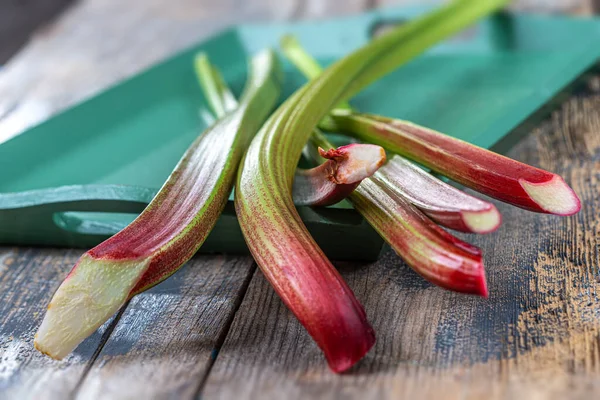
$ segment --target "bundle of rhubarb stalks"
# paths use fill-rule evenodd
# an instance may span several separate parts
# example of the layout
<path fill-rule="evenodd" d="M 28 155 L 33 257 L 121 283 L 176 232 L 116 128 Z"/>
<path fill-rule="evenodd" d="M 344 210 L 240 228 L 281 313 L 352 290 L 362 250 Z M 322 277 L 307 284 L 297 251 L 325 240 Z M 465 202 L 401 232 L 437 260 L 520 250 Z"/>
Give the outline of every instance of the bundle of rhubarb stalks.
<path fill-rule="evenodd" d="M 276 54 L 268 49 L 251 58 L 247 85 L 238 101 L 206 54 L 195 58 L 195 67 L 205 95 L 217 121 L 193 142 L 152 202 L 129 226 L 83 255 L 54 294 L 35 340 L 36 349 L 58 360 L 64 357 L 108 319 L 133 296 L 161 282 L 181 267 L 201 246 L 223 210 L 231 190 L 235 189 L 235 208 L 247 245 L 266 278 L 320 347 L 333 371 L 342 373 L 367 354 L 376 339 L 365 312 L 345 282 L 310 235 L 295 209 L 297 205 L 328 206 L 346 198 L 408 265 L 427 280 L 446 289 L 464 293 L 488 296 L 481 250 L 441 228 L 480 234 L 495 231 L 502 221 L 495 205 L 470 195 L 436 178 L 439 174 L 483 194 L 530 211 L 566 216 L 579 212 L 579 198 L 560 176 L 510 159 L 408 121 L 361 113 L 345 102 L 369 84 L 417 56 L 431 46 L 503 7 L 508 0 L 458 0 L 390 31 L 323 70 L 293 36 L 281 39 L 282 54 L 310 79 L 274 111 L 284 77 Z M 353 139 L 351 144 L 334 149 L 323 132 L 344 133 Z M 317 166 L 308 170 L 296 167 L 303 153 Z"/>

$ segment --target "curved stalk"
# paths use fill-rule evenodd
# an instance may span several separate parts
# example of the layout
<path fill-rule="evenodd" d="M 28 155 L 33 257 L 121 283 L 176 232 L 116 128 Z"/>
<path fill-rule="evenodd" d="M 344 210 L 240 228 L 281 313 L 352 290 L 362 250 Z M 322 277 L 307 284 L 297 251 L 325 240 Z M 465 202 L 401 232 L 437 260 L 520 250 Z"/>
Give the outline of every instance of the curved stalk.
<path fill-rule="evenodd" d="M 366 319 L 365 312 L 341 277 L 312 238 L 295 210 L 291 193 L 294 173 L 304 145 L 316 126 L 332 107 L 345 99 L 357 80 L 374 76 L 367 73 L 369 68 L 387 56 L 393 49 L 405 46 L 420 53 L 431 44 L 453 33 L 497 8 L 503 1 L 478 1 L 459 1 L 461 7 L 447 6 L 424 18 L 383 35 L 329 67 L 322 75 L 294 93 L 270 118 L 253 140 L 239 170 L 235 193 L 236 212 L 247 244 L 261 270 L 285 303 L 305 327 L 323 351 L 332 370 L 338 373 L 349 368 L 365 355 L 374 343 L 374 334 Z M 392 60 L 397 65 L 411 58 L 406 55 Z"/>
<path fill-rule="evenodd" d="M 230 194 L 238 164 L 252 137 L 275 104 L 280 92 L 281 72 L 273 51 L 265 51 L 252 59 L 250 77 L 239 108 L 222 119 L 196 139 L 179 162 L 166 182 L 149 205 L 129 226 L 83 255 L 78 261 L 52 298 L 34 343 L 38 350 L 56 359 L 63 358 L 121 307 L 132 296 L 155 285 L 175 272 L 198 250 L 215 224 Z"/>

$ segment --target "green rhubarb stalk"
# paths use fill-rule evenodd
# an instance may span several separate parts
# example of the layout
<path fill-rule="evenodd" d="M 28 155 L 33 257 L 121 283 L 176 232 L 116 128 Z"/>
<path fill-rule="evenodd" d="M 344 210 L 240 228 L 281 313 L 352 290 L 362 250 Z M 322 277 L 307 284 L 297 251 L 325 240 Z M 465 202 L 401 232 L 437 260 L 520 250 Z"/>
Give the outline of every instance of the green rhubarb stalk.
<path fill-rule="evenodd" d="M 235 110 L 238 106 L 237 100 L 226 83 L 224 79 L 218 70 L 210 61 L 208 57 L 205 53 L 200 53 L 195 56 L 194 65 L 197 79 L 201 87 L 207 101 L 215 116 L 219 119 L 223 118 L 227 113 Z"/>
<path fill-rule="evenodd" d="M 358 90 L 378 77 L 378 71 L 368 70 L 381 61 L 386 69 L 391 61 L 397 66 L 436 42 L 454 33 L 503 5 L 505 1 L 465 0 L 445 6 L 431 14 L 376 39 L 364 47 L 352 53 L 325 70 L 322 75 L 294 93 L 267 121 L 251 143 L 239 170 L 235 193 L 235 205 L 241 228 L 249 248 L 262 271 L 284 302 L 297 317 L 323 351 L 333 371 L 340 372 L 348 369 L 364 356 L 374 343 L 375 338 L 364 311 L 350 289 L 309 234 L 294 206 L 292 196 L 292 184 L 296 167 L 303 148 L 314 128 L 333 107 L 351 95 L 353 90 Z M 388 58 L 391 53 L 404 46 L 412 51 L 402 57 Z M 355 83 L 360 80 L 361 84 L 358 88 Z"/>
<path fill-rule="evenodd" d="M 150 204 L 129 226 L 83 255 L 57 290 L 48 306 L 48 310 L 36 335 L 34 344 L 39 351 L 57 359 L 63 358 L 111 316 L 132 296 L 157 284 L 179 269 L 200 247 L 215 224 L 226 203 L 232 188 L 238 165 L 255 132 L 259 129 L 279 97 L 282 75 L 275 54 L 271 51 L 265 51 L 252 58 L 249 78 L 238 108 L 216 123 L 194 141 Z"/>

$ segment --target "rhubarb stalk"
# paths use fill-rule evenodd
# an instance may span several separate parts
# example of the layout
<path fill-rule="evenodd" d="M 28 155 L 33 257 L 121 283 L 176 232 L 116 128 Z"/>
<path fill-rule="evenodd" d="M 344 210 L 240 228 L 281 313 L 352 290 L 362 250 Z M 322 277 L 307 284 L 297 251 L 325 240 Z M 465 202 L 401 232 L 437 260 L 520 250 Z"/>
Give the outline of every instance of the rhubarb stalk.
<path fill-rule="evenodd" d="M 230 193 L 239 162 L 252 137 L 277 101 L 280 91 L 281 72 L 273 51 L 264 51 L 252 59 L 250 77 L 239 106 L 196 139 L 183 156 L 166 182 L 149 205 L 129 226 L 83 255 L 60 286 L 51 301 L 34 342 L 37 349 L 53 358 L 62 359 L 111 316 L 132 296 L 153 286 L 170 276 L 194 254 L 205 240 L 223 209 Z"/>
<path fill-rule="evenodd" d="M 375 179 L 383 181 L 389 188 L 408 200 L 432 219 L 441 225 L 459 231 L 473 233 L 487 233 L 495 230 L 500 226 L 501 216 L 494 205 L 469 195 L 440 180 L 396 154 L 388 163 L 379 170 Z M 281 47 L 284 54 L 307 78 L 312 79 L 322 74 L 322 69 L 316 60 L 305 50 L 294 36 L 288 35 L 282 38 Z M 352 110 L 348 102 L 336 107 L 348 110 Z"/>
<path fill-rule="evenodd" d="M 531 211 L 566 216 L 576 214 L 581 207 L 579 198 L 560 176 L 552 173 L 517 161 L 433 130 L 405 121 L 373 115 L 362 114 L 344 110 L 334 110 L 330 115 L 329 128 L 347 133 L 359 139 L 380 145 L 393 152 L 414 160 L 435 171 L 453 180 L 482 193 L 518 207 Z"/>
<path fill-rule="evenodd" d="M 373 227 L 415 271 L 434 284 L 454 291 L 487 297 L 487 288 L 482 256 L 479 249 L 449 234 L 438 226 L 401 196 L 391 192 L 387 186 L 378 184 L 377 180 L 368 179 L 349 197 L 356 210 L 362 214 Z"/>
<path fill-rule="evenodd" d="M 221 74 L 217 69 L 210 61 L 206 53 L 200 53 L 195 56 L 194 65 L 197 79 L 202 89 L 204 96 L 217 119 L 223 118 L 227 113 L 235 110 L 238 106 L 237 100 L 229 88 Z"/>
<path fill-rule="evenodd" d="M 372 347 L 375 339 L 363 309 L 339 274 L 309 234 L 294 206 L 292 196 L 292 180 L 304 145 L 315 127 L 328 112 L 354 90 L 361 89 L 353 83 L 360 80 L 363 86 L 379 77 L 368 68 L 383 59 L 387 68 L 390 61 L 397 65 L 420 53 L 432 44 L 454 33 L 505 3 L 501 1 L 470 0 L 453 3 L 423 18 L 396 29 L 371 41 L 368 45 L 352 53 L 325 70 L 323 74 L 297 91 L 272 115 L 253 140 L 240 167 L 235 192 L 235 205 L 241 228 L 249 248 L 261 270 L 285 303 L 305 327 L 323 351 L 332 370 L 340 372 L 350 368 Z M 411 53 L 388 60 L 390 52 L 405 45 Z"/>

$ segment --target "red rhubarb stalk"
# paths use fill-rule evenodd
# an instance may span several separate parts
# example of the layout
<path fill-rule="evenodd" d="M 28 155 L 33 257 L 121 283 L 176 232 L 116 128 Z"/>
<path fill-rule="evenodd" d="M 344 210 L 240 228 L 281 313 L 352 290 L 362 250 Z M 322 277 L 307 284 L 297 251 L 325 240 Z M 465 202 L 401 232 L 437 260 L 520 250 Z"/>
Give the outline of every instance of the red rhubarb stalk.
<path fill-rule="evenodd" d="M 444 7 L 437 11 L 377 38 L 329 67 L 323 74 L 294 93 L 269 119 L 253 140 L 240 168 L 235 193 L 236 212 L 247 244 L 261 270 L 285 303 L 305 327 L 323 351 L 333 371 L 340 372 L 348 369 L 364 356 L 374 343 L 374 335 L 364 311 L 349 288 L 312 238 L 296 211 L 292 197 L 292 181 L 303 147 L 316 126 L 334 106 L 361 87 L 354 84 L 359 81 L 364 86 L 381 75 L 368 68 L 383 59 L 387 68 L 392 62 L 396 66 L 421 53 L 432 44 L 456 32 L 504 4 L 503 0 L 463 0 Z M 387 58 L 397 48 L 404 48 L 401 57 Z"/>
<path fill-rule="evenodd" d="M 332 129 L 341 130 L 357 138 L 380 145 L 391 151 L 410 158 L 451 179 L 484 194 L 524 209 L 537 212 L 567 216 L 577 213 L 581 207 L 579 198 L 560 176 L 517 161 L 452 137 L 406 121 L 352 112 L 345 110 L 335 110 L 331 113 Z"/>
<path fill-rule="evenodd" d="M 286 108 L 280 108 L 263 127 L 249 148 L 239 173 L 235 191 L 236 212 L 247 244 L 254 258 L 268 280 L 285 303 L 305 327 L 325 354 L 331 369 L 336 372 L 341 372 L 349 368 L 365 355 L 375 342 L 374 332 L 366 319 L 365 312 L 347 285 L 308 232 L 296 211 L 291 194 L 293 177 L 299 157 L 290 158 L 288 154 L 282 154 L 278 147 L 272 148 L 270 144 L 277 143 L 270 134 L 280 122 Z M 298 143 L 298 157 L 303 143 Z M 291 172 L 288 178 L 284 177 Z"/>
<path fill-rule="evenodd" d="M 280 69 L 273 51 L 265 51 L 252 59 L 250 77 L 239 107 L 206 131 L 188 149 L 156 196 L 148 206 L 129 226 L 83 255 L 60 286 L 52 299 L 34 342 L 38 350 L 56 359 L 63 358 L 121 307 L 132 296 L 155 285 L 175 272 L 196 252 L 208 235 L 225 205 L 232 188 L 238 164 L 251 138 L 276 102 L 280 91 Z"/>
<path fill-rule="evenodd" d="M 379 184 L 376 180 L 366 179 L 350 197 L 352 203 L 370 224 L 415 271 L 434 284 L 454 291 L 487 297 L 487 288 L 481 250 L 449 234 L 433 222 L 401 196 L 389 190 L 388 186 Z"/>

